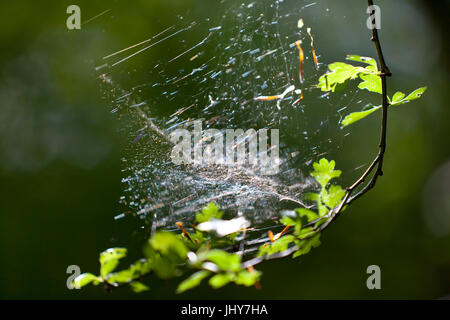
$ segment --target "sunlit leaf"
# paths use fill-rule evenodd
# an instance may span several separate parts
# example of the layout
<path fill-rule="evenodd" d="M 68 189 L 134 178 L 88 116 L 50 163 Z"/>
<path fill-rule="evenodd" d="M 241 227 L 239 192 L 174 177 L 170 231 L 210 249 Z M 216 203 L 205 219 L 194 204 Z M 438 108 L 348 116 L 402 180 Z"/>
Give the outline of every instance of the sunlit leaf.
<path fill-rule="evenodd" d="M 170 232 L 156 232 L 152 237 L 149 242 L 153 249 L 160 252 L 164 255 L 175 255 L 182 259 L 186 257 L 188 250 L 182 241 L 176 237 L 176 235 Z"/>
<path fill-rule="evenodd" d="M 312 248 L 316 248 L 317 247 L 321 244 L 320 239 L 320 233 L 317 234 L 317 235 L 307 240 L 302 240 L 299 245 L 299 249 L 293 254 L 293 258 L 309 253 Z"/>
<path fill-rule="evenodd" d="M 149 287 L 141 282 L 136 281 L 132 281 L 134 282 L 130 283 L 130 286 L 134 292 L 138 293 L 149 290 Z"/>
<path fill-rule="evenodd" d="M 235 283 L 239 285 L 250 286 L 254 285 L 257 281 L 258 282 L 262 273 L 259 271 L 253 270 L 255 271 L 251 272 L 244 270 L 238 273 L 236 278 Z"/>
<path fill-rule="evenodd" d="M 378 75 L 372 74 L 361 74 L 360 77 L 363 81 L 358 86 L 358 88 L 363 89 L 365 89 L 369 91 L 381 94 L 382 92 L 382 86 L 381 79 Z"/>
<path fill-rule="evenodd" d="M 307 209 L 301 208 L 297 209 L 296 210 L 296 211 L 300 218 L 301 217 L 306 217 L 307 222 L 310 222 L 320 217 L 313 211 Z"/>
<path fill-rule="evenodd" d="M 405 94 L 401 92 L 396 92 L 393 97 L 391 103 L 393 105 L 401 101 L 405 96 Z"/>
<path fill-rule="evenodd" d="M 341 186 L 336 185 L 332 185 L 328 190 L 322 200 L 329 208 L 333 208 L 340 204 L 342 199 L 344 196 L 346 192 Z"/>
<path fill-rule="evenodd" d="M 75 278 L 73 282 L 73 286 L 76 288 L 81 288 L 91 283 L 91 282 L 95 285 L 99 284 L 102 281 L 98 277 L 90 273 L 83 273 Z"/>
<path fill-rule="evenodd" d="M 109 283 L 127 283 L 132 281 L 133 279 L 133 272 L 128 269 L 117 272 L 109 274 L 106 279 Z"/>
<path fill-rule="evenodd" d="M 202 270 L 193 274 L 188 278 L 179 284 L 179 285 L 176 290 L 177 293 L 181 293 L 193 288 L 199 285 L 204 278 L 208 277 L 211 273 L 211 272 L 203 270 Z"/>
<path fill-rule="evenodd" d="M 142 259 L 133 264 L 128 269 L 113 273 L 110 273 L 107 278 L 108 282 L 113 283 L 126 283 L 130 282 L 135 279 L 137 279 L 151 271 L 151 262 L 147 259 Z"/>
<path fill-rule="evenodd" d="M 405 98 L 405 100 L 412 101 L 421 98 L 421 97 L 425 91 L 426 91 L 427 87 L 422 87 L 420 88 L 419 88 L 414 91 Z"/>
<path fill-rule="evenodd" d="M 336 178 L 340 176 L 341 172 L 340 170 L 334 170 L 335 164 L 333 160 L 329 162 L 327 159 L 323 158 L 317 163 L 314 163 L 313 166 L 314 170 L 311 174 L 316 180 L 323 188 L 329 183 L 331 179 Z"/>
<path fill-rule="evenodd" d="M 343 121 L 341 122 L 344 127 L 354 123 L 366 117 L 375 111 L 381 108 L 381 106 L 377 106 L 365 111 L 363 111 L 351 113 L 345 117 Z"/>
<path fill-rule="evenodd" d="M 330 91 L 334 92 L 338 84 L 342 84 L 348 80 L 356 78 L 358 75 L 361 68 L 353 66 L 352 65 L 340 62 L 336 62 L 329 65 L 329 69 L 330 71 L 319 78 L 319 82 L 318 87 L 323 91 Z"/>
<path fill-rule="evenodd" d="M 294 242 L 295 238 L 293 235 L 286 235 L 273 242 L 272 243 L 261 246 L 259 249 L 258 255 L 261 256 L 268 255 L 272 255 L 276 253 L 282 252 L 288 249 L 289 245 L 293 242 Z"/>
<path fill-rule="evenodd" d="M 288 216 L 284 216 L 280 221 L 281 223 L 287 226 L 293 226 L 297 224 L 297 223 L 294 219 L 294 218 Z"/>
<path fill-rule="evenodd" d="M 103 278 L 105 277 L 116 268 L 118 264 L 120 259 L 125 257 L 127 254 L 127 249 L 125 248 L 110 248 L 100 254 L 100 273 Z"/>
<path fill-rule="evenodd" d="M 372 66 L 374 71 L 378 71 L 377 67 L 377 63 L 375 59 L 370 57 L 361 56 L 357 55 L 347 55 L 346 60 L 353 61 L 361 62 Z"/>
<path fill-rule="evenodd" d="M 219 207 L 214 203 L 210 202 L 207 206 L 202 208 L 201 212 L 197 212 L 196 215 L 196 221 L 199 223 L 206 222 L 212 219 L 221 219 L 223 214 L 223 212 L 219 211 Z"/>
<path fill-rule="evenodd" d="M 426 91 L 427 87 L 423 87 L 417 89 L 405 97 L 405 94 L 401 92 L 397 92 L 393 97 L 391 103 L 391 105 L 398 105 L 405 104 L 411 101 L 421 98 L 421 97 L 425 91 Z"/>
<path fill-rule="evenodd" d="M 204 260 L 208 260 L 216 264 L 220 270 L 226 271 L 230 271 L 235 272 L 241 270 L 241 258 L 239 255 L 226 252 L 227 251 L 217 249 L 213 249 L 208 252 Z"/>
<path fill-rule="evenodd" d="M 177 259 L 173 255 L 169 256 L 164 256 L 157 252 L 154 252 L 151 258 L 152 264 L 152 268 L 158 277 L 165 279 L 170 278 L 179 274 L 177 267 L 177 264 L 182 261 Z"/>
<path fill-rule="evenodd" d="M 312 201 L 317 201 L 319 198 L 319 194 L 317 193 L 306 193 L 303 195 L 303 199 L 305 200 Z"/>
<path fill-rule="evenodd" d="M 209 283 L 214 289 L 217 289 L 222 287 L 229 283 L 233 279 L 233 275 L 228 273 L 224 274 L 217 274 L 210 278 Z"/>

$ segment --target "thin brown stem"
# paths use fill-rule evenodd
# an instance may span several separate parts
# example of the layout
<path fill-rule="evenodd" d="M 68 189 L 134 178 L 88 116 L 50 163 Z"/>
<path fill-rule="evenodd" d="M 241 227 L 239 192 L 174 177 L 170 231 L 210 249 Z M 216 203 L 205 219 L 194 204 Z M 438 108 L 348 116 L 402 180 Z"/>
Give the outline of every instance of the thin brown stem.
<path fill-rule="evenodd" d="M 387 122 L 389 102 L 387 94 L 387 77 L 391 76 L 392 74 L 385 61 L 377 29 L 373 24 L 371 40 L 374 44 L 376 50 L 381 71 L 379 75 L 382 83 L 382 112 L 381 129 L 378 153 L 368 168 L 351 186 L 347 188 L 343 199 L 337 207 L 331 209 L 328 214 L 328 220 L 320 225 L 315 224 L 320 220 L 313 221 L 305 226 L 309 226 L 316 225 L 310 237 L 301 240 L 305 240 L 316 235 L 317 233 L 322 231 L 335 221 L 345 207 L 357 199 L 365 194 L 375 186 L 379 177 L 383 175 L 383 162 L 386 149 L 387 133 Z M 265 260 L 270 260 L 284 257 L 289 255 L 298 250 L 298 246 L 296 245 L 282 252 L 269 256 L 256 257 L 243 263 L 245 267 L 257 265 Z M 372 178 L 357 194 L 353 195 L 354 191 L 367 180 L 367 179 L 373 173 Z M 368 0 L 368 7 L 373 7 L 373 0 Z"/>

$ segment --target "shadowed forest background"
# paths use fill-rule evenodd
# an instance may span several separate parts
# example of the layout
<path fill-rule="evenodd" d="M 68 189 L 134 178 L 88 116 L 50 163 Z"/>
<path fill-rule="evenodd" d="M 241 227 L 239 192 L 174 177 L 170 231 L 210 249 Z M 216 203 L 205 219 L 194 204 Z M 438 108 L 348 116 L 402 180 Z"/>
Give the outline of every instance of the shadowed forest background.
<path fill-rule="evenodd" d="M 259 268 L 263 272 L 262 289 L 227 287 L 216 291 L 204 286 L 181 295 L 173 294 L 180 279 L 167 281 L 152 278 L 149 292 L 138 295 L 124 287 L 109 294 L 100 288 L 88 287 L 82 290 L 68 290 L 66 286 L 66 266 L 78 264 L 83 272 L 98 271 L 98 252 L 113 246 L 133 248 L 130 259 L 139 256 L 144 233 L 133 220 L 113 220 L 121 211 L 119 200 L 123 193 L 121 158 L 128 141 L 102 92 L 95 68 L 105 55 L 146 39 L 173 24 L 179 14 L 190 11 L 190 17 L 220 17 L 216 1 L 197 0 L 141 1 L 122 1 L 35 2 L 27 1 L 3 2 L 0 33 L 0 200 L 0 299 L 57 299 L 124 298 L 141 299 L 201 298 L 310 299 L 340 298 L 344 299 L 439 298 L 450 295 L 450 164 L 449 141 L 450 132 L 448 39 L 447 28 L 449 1 L 375 1 L 382 8 L 382 27 L 380 34 L 386 60 L 393 74 L 389 81 L 389 94 L 395 89 L 409 92 L 420 86 L 429 86 L 423 99 L 389 113 L 388 142 L 383 175 L 374 190 L 353 204 L 337 222 L 323 233 L 321 246 L 299 261 L 290 259 L 263 263 Z M 347 53 L 376 56 L 366 24 L 366 1 L 317 1 L 330 8 L 330 20 L 314 27 L 316 47 L 322 63 L 342 61 Z M 345 152 L 327 154 L 328 159 L 335 159 L 347 183 L 361 174 L 357 167 L 369 161 L 377 152 L 380 113 L 351 128 L 352 133 L 344 142 Z M 71 3 L 81 6 L 82 22 L 107 10 L 112 10 L 85 24 L 79 31 L 68 31 L 66 27 L 66 9 Z M 381 290 L 369 291 L 366 286 L 366 267 L 373 264 L 381 266 Z M 163 44 L 146 53 L 146 59 L 156 60 L 173 49 Z M 306 15 L 302 17 L 306 21 L 315 19 Z M 184 37 L 197 36 L 188 32 Z"/>

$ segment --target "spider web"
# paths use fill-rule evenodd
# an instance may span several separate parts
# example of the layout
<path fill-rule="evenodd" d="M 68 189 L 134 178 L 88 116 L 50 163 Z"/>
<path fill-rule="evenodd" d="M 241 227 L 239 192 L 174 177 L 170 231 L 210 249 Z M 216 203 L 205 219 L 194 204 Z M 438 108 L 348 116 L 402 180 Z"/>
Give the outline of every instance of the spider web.
<path fill-rule="evenodd" d="M 143 225 L 172 228 L 176 221 L 194 222 L 194 213 L 213 200 L 230 216 L 243 215 L 254 224 L 260 224 L 277 218 L 280 210 L 308 206 L 302 202 L 302 194 L 317 188 L 309 173 L 312 163 L 340 148 L 347 133 L 340 129 L 341 111 L 351 104 L 361 104 L 355 97 L 358 89 L 348 90 L 346 94 L 330 95 L 316 88 L 318 77 L 327 71 L 327 65 L 320 63 L 323 57 L 320 46 L 315 47 L 319 63 L 315 66 L 312 54 L 311 38 L 306 29 L 311 26 L 311 35 L 320 40 L 314 29 L 314 14 L 327 15 L 328 10 L 313 1 L 290 1 L 261 0 L 257 1 L 222 1 L 217 8 L 217 17 L 205 17 L 180 15 L 176 24 L 160 28 L 160 32 L 139 43 L 105 56 L 105 63 L 97 68 L 103 81 L 103 91 L 114 113 L 123 121 L 123 130 L 130 141 L 125 151 L 123 172 L 125 189 L 121 201 L 125 209 L 116 219 L 128 216 L 138 217 Z M 247 164 L 239 165 L 175 165 L 169 157 L 173 146 L 169 138 L 170 133 L 179 128 L 192 129 L 193 121 L 201 119 L 204 129 L 279 129 L 280 153 L 280 169 L 277 175 L 265 176 Z M 302 40 L 305 57 L 303 74 L 305 79 L 300 79 L 298 40 Z M 148 59 L 151 51 L 163 45 L 165 54 L 157 59 Z M 259 97 L 278 95 L 293 87 L 281 100 L 265 101 Z M 304 96 L 300 102 L 300 90 Z M 300 18 L 305 25 L 301 28 Z"/>

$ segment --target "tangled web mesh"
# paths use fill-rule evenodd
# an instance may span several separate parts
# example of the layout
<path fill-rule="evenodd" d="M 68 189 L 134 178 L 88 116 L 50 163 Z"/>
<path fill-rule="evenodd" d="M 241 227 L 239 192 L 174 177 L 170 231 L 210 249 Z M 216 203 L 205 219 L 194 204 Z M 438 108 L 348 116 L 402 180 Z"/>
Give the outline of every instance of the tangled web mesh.
<path fill-rule="evenodd" d="M 123 122 L 124 133 L 128 135 L 130 141 L 124 156 L 124 194 L 121 200 L 126 210 L 115 218 L 131 215 L 140 218 L 144 226 L 173 228 L 175 221 L 194 222 L 194 213 L 213 200 L 231 216 L 242 214 L 255 225 L 276 219 L 280 210 L 307 206 L 302 201 L 302 194 L 317 187 L 309 175 L 311 163 L 340 148 L 347 133 L 339 128 L 340 112 L 347 105 L 361 103 L 354 101 L 357 89 L 340 95 L 325 94 L 315 87 L 318 78 L 328 67 L 320 61 L 324 58 L 319 45 L 314 45 L 319 63 L 315 65 L 312 53 L 311 36 L 319 40 L 321 34 L 315 34 L 313 14 L 324 13 L 328 11 L 315 2 L 305 1 L 258 0 L 254 1 L 222 1 L 217 10 L 219 18 L 179 16 L 177 24 L 161 28 L 161 32 L 142 42 L 104 57 L 104 64 L 98 67 L 105 97 L 111 102 L 112 110 Z M 175 165 L 169 157 L 173 146 L 169 139 L 170 133 L 179 128 L 192 129 L 193 120 L 202 120 L 203 129 L 279 129 L 280 156 L 279 173 L 274 175 L 263 175 L 249 164 L 233 165 Z M 302 40 L 301 45 L 305 55 L 303 71 L 304 80 L 300 76 L 298 40 Z M 149 61 L 148 56 L 152 49 L 164 46 L 164 56 Z M 266 100 L 261 97 L 279 95 L 285 92 L 283 99 Z M 311 35 L 307 32 L 311 26 Z"/>

